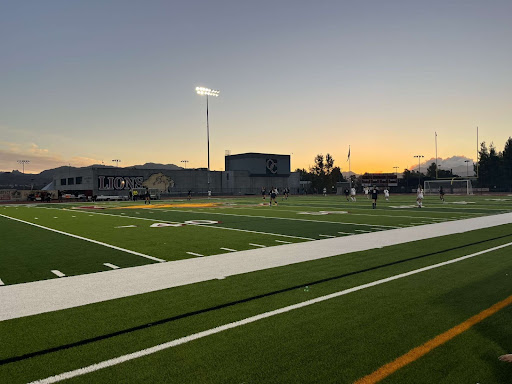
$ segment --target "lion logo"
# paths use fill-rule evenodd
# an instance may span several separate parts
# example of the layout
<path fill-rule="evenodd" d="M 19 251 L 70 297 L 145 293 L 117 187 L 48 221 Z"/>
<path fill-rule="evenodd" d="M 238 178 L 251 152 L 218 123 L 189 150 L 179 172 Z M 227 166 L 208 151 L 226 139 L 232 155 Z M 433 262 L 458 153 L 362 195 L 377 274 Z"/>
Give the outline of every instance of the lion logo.
<path fill-rule="evenodd" d="M 145 181 L 142 184 L 143 187 L 147 187 L 149 189 L 157 189 L 161 192 L 169 192 L 174 186 L 174 181 L 170 177 L 165 175 L 162 173 L 156 173 L 158 174 L 153 174 Z"/>

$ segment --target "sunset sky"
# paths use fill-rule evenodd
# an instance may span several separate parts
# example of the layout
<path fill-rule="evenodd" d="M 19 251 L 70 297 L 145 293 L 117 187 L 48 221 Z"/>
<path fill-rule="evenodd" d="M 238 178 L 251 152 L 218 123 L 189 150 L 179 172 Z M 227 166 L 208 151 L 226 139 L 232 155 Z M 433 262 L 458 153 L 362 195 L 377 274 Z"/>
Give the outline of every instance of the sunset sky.
<path fill-rule="evenodd" d="M 196 85 L 220 90 L 220 98 L 210 98 L 211 169 L 223 171 L 225 149 L 234 154 L 248 152 L 292 154 L 292 169 L 312 166 L 315 155 L 330 153 L 343 171 L 348 171 L 347 153 L 351 145 L 351 169 L 356 172 L 392 172 L 417 165 L 414 155 L 425 155 L 425 160 L 435 157 L 434 134 L 438 133 L 438 153 L 441 158 L 460 156 L 475 160 L 477 147 L 476 126 L 480 141 L 493 142 L 500 151 L 512 132 L 512 1 L 164 1 L 100 0 L 74 1 L 0 1 L 0 171 L 22 170 L 17 160 L 30 160 L 24 171 L 31 173 L 63 165 L 81 166 L 121 159 L 121 167 L 150 162 L 181 164 L 188 159 L 188 167 L 207 167 L 206 98 L 195 94 Z"/>

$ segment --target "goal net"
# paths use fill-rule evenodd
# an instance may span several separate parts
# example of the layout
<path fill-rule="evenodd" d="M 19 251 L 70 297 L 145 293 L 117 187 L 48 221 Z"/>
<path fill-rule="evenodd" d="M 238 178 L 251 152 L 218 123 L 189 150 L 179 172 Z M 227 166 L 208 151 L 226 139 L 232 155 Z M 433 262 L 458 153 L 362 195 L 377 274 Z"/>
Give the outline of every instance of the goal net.
<path fill-rule="evenodd" d="M 424 194 L 429 195 L 439 194 L 441 186 L 445 194 L 464 194 L 469 195 L 473 194 L 472 185 L 471 180 L 467 179 L 461 179 L 457 180 L 453 179 L 454 180 L 430 180 L 424 182 Z"/>

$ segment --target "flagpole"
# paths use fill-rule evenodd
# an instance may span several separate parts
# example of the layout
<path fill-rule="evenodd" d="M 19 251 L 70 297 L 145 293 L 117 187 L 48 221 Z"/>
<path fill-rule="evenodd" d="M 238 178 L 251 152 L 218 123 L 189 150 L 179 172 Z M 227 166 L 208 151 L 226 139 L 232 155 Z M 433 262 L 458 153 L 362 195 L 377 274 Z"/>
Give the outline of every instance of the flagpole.
<path fill-rule="evenodd" d="M 436 159 L 436 179 L 438 179 L 438 162 L 437 145 L 437 132 L 435 132 L 435 143 Z"/>
<path fill-rule="evenodd" d="M 350 188 L 352 188 L 351 177 L 351 167 L 350 152 L 350 144 L 349 146 L 349 153 L 348 157 L 349 163 L 349 176 L 350 184 Z"/>

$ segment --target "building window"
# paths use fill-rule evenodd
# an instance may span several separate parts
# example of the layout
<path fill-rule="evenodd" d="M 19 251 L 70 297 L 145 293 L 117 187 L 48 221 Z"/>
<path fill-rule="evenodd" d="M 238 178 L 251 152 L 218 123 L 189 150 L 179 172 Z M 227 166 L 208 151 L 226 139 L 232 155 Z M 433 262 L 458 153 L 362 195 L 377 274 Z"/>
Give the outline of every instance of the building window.
<path fill-rule="evenodd" d="M 67 180 L 64 178 L 60 180 L 60 184 L 63 185 L 67 185 L 67 181 L 66 183 Z"/>
<path fill-rule="evenodd" d="M 68 178 L 68 185 L 74 185 L 74 178 Z"/>
<path fill-rule="evenodd" d="M 76 184 L 82 184 L 82 177 L 76 177 Z"/>

